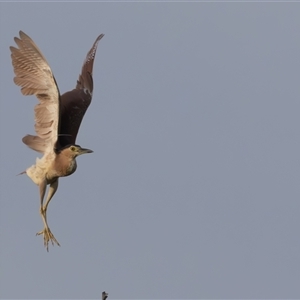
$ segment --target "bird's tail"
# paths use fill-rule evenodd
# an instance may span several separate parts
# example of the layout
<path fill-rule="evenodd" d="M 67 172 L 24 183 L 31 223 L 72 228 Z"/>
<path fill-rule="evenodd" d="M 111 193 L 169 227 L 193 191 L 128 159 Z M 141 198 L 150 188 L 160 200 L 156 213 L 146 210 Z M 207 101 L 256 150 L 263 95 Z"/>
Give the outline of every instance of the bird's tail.
<path fill-rule="evenodd" d="M 16 175 L 17 176 L 21 175 L 26 173 L 26 170 Z"/>

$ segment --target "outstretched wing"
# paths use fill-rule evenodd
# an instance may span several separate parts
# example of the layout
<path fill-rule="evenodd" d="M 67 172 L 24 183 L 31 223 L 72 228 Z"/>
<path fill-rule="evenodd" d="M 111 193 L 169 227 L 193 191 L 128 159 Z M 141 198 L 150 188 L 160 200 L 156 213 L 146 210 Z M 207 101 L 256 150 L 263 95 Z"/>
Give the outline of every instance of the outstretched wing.
<path fill-rule="evenodd" d="M 24 143 L 34 150 L 44 153 L 49 151 L 53 151 L 56 145 L 59 125 L 60 97 L 58 88 L 52 72 L 45 58 L 39 49 L 30 37 L 23 32 L 19 32 L 20 38 L 15 37 L 14 39 L 18 47 L 19 48 L 10 47 L 11 53 L 12 63 L 15 75 L 14 80 L 15 84 L 21 87 L 21 91 L 23 95 L 34 95 L 38 98 L 39 102 L 34 108 L 35 116 L 35 129 L 37 136 L 28 135 L 23 138 Z"/>
<path fill-rule="evenodd" d="M 85 113 L 90 104 L 92 99 L 93 85 L 93 79 L 92 74 L 94 61 L 99 40 L 105 35 L 101 33 L 97 38 L 92 47 L 89 51 L 86 57 L 82 67 L 81 73 L 77 82 L 76 88 L 74 90 L 67 92 L 61 96 L 61 121 L 59 135 L 59 142 L 60 148 L 70 144 L 75 144 L 75 143 L 79 128 Z"/>

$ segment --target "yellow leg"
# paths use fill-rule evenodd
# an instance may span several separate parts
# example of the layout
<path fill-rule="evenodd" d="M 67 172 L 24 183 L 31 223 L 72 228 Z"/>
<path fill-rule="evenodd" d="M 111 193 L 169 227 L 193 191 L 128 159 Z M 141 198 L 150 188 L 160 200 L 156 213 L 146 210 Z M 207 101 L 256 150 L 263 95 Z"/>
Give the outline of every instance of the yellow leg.
<path fill-rule="evenodd" d="M 55 242 L 59 247 L 60 245 L 58 242 L 55 238 L 50 229 L 47 222 L 47 218 L 46 213 L 48 205 L 50 201 L 54 195 L 58 187 L 58 179 L 53 182 L 50 185 L 45 205 L 43 207 L 43 201 L 47 185 L 46 180 L 44 181 L 40 184 L 40 197 L 41 201 L 40 212 L 44 225 L 44 229 L 36 234 L 39 235 L 43 234 L 44 240 L 44 245 L 47 249 L 47 251 L 49 251 L 48 246 L 50 240 L 53 246 Z"/>

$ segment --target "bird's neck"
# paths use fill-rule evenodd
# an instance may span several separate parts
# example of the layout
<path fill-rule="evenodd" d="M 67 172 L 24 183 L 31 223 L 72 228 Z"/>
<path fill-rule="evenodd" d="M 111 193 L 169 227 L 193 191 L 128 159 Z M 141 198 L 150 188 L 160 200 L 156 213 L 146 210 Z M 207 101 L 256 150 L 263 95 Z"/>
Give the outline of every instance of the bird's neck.
<path fill-rule="evenodd" d="M 67 175 L 64 176 L 66 176 L 70 175 L 75 172 L 77 167 L 77 163 L 75 158 L 71 158 L 73 159 L 70 159 L 69 164 L 67 167 Z"/>
<path fill-rule="evenodd" d="M 57 176 L 58 175 L 60 177 L 68 176 L 72 174 L 76 171 L 77 165 L 76 160 L 74 157 L 70 157 L 65 155 L 60 155 L 62 156 L 57 157 L 56 162 L 56 168 L 55 168 L 58 172 Z"/>

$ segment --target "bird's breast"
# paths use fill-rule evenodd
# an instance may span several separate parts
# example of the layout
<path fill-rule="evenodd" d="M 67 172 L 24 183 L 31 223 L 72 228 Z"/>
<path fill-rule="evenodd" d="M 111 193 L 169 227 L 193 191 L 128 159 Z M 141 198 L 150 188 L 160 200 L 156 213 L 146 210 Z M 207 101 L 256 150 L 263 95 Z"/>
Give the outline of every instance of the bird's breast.
<path fill-rule="evenodd" d="M 67 176 L 72 174 L 76 171 L 77 165 L 76 160 L 74 159 L 72 160 L 71 160 L 69 164 L 66 166 L 65 171 L 65 175 L 62 176 Z"/>
<path fill-rule="evenodd" d="M 77 167 L 77 164 L 75 159 L 72 159 L 61 156 L 62 157 L 56 158 L 56 159 L 53 164 L 48 173 L 47 179 L 50 180 L 53 178 L 62 177 L 68 176 L 75 172 Z"/>

